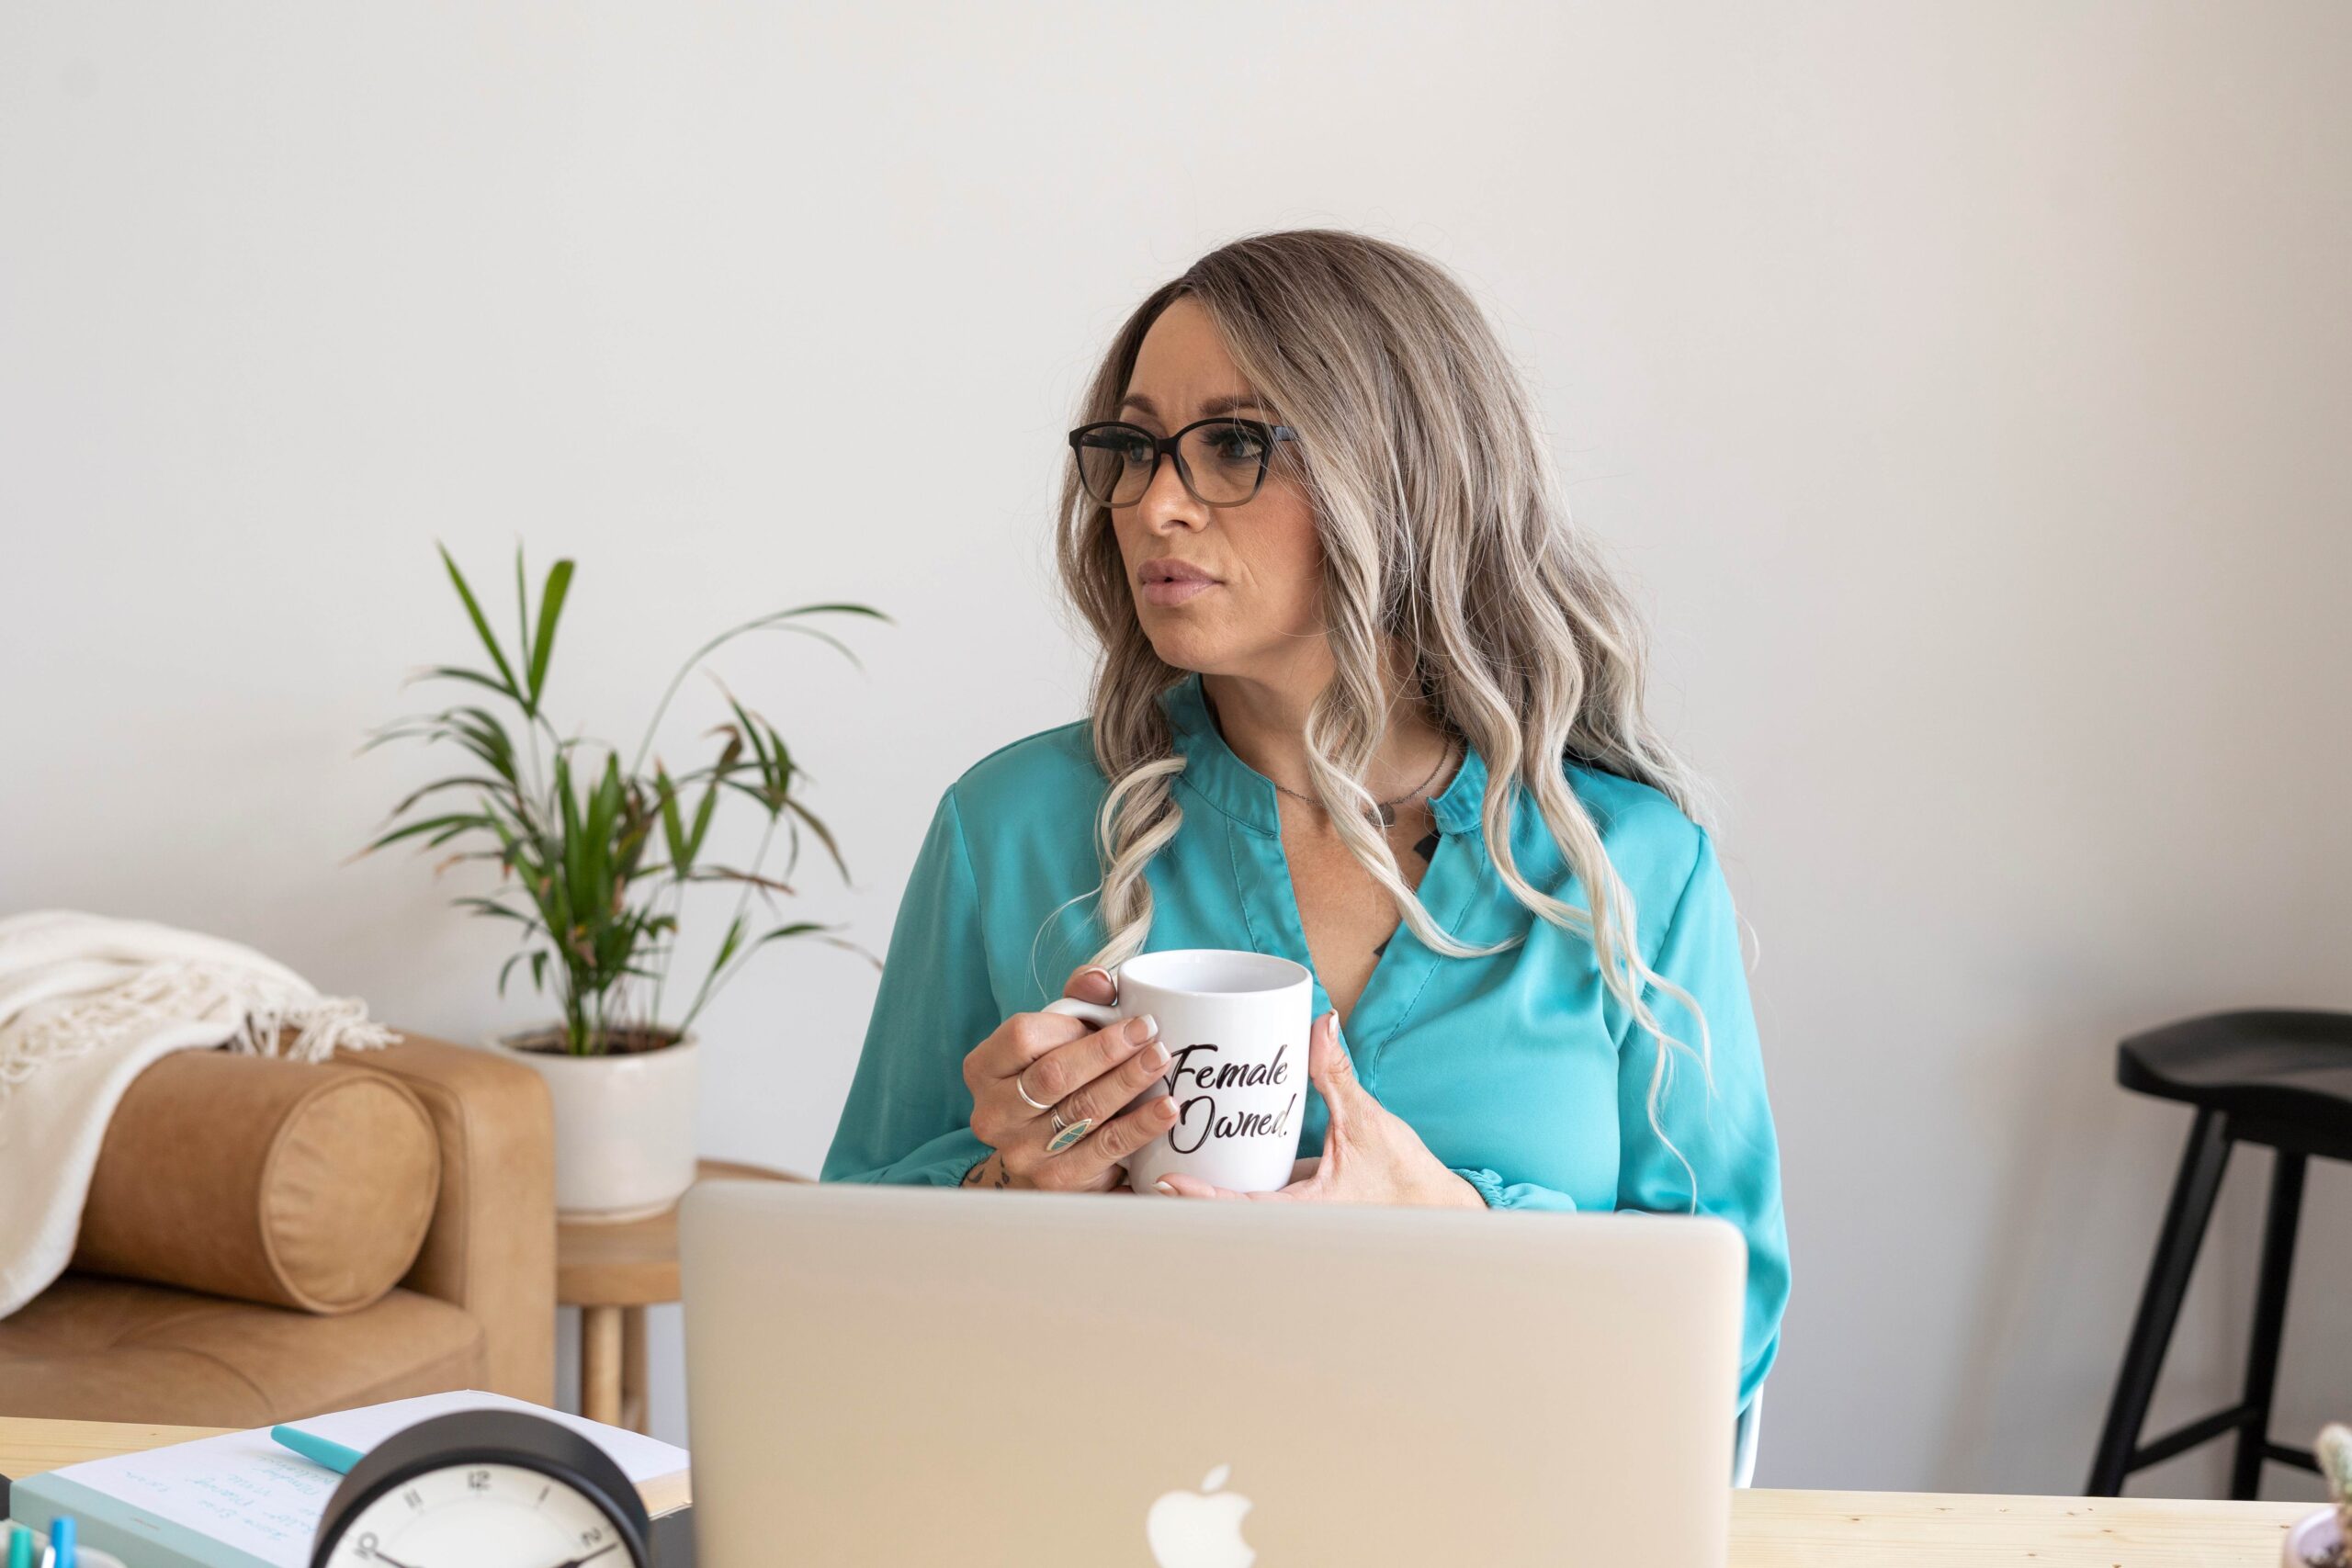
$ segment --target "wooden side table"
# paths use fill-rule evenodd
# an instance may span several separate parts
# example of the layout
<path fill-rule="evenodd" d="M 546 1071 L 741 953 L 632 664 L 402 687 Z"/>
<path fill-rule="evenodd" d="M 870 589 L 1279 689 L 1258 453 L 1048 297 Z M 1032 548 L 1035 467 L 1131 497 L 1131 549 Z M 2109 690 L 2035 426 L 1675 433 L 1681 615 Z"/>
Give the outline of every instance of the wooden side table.
<path fill-rule="evenodd" d="M 559 1220 L 557 1303 L 582 1308 L 580 1412 L 593 1419 L 645 1432 L 648 1417 L 645 1307 L 681 1299 L 675 1205 L 660 1214 L 622 1224 Z M 742 1179 L 806 1181 L 805 1176 L 745 1163 L 708 1159 L 697 1161 L 697 1179 Z"/>

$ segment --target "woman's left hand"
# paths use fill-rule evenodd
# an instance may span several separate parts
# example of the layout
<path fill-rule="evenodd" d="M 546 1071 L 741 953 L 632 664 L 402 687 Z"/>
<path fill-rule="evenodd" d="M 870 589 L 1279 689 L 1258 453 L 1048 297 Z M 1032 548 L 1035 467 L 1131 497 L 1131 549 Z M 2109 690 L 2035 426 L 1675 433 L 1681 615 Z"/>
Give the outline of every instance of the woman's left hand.
<path fill-rule="evenodd" d="M 1357 1078 L 1345 1048 L 1339 1042 L 1335 1011 L 1317 1019 L 1310 1039 L 1309 1077 L 1327 1103 L 1328 1122 L 1321 1156 L 1298 1162 L 1291 1184 L 1276 1190 L 1243 1194 L 1186 1175 L 1171 1174 L 1159 1183 L 1166 1191 L 1180 1197 L 1329 1201 L 1486 1208 L 1478 1190 L 1439 1161 L 1408 1123 L 1385 1109 Z"/>

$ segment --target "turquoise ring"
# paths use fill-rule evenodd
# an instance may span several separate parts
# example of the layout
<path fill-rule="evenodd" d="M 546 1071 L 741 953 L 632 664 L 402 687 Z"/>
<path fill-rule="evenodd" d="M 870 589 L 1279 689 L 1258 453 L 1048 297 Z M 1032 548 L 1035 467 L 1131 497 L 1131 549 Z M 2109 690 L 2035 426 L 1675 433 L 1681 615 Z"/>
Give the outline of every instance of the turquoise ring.
<path fill-rule="evenodd" d="M 1055 1131 L 1045 1151 L 1049 1154 L 1057 1154 L 1076 1145 L 1087 1135 L 1094 1124 L 1093 1118 L 1085 1118 L 1074 1122 L 1066 1122 L 1057 1110 L 1050 1113 Z"/>

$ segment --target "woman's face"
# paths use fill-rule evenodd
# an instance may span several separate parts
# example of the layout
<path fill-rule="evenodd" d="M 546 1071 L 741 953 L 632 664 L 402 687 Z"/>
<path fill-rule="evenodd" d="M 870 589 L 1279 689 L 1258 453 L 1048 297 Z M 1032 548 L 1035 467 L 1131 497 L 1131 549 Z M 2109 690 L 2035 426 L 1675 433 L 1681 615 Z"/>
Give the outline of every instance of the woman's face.
<path fill-rule="evenodd" d="M 1171 458 L 1162 458 L 1148 489 L 1136 504 L 1112 509 L 1113 524 L 1141 627 L 1162 660 L 1181 669 L 1270 680 L 1302 660 L 1329 657 L 1321 634 L 1320 587 L 1322 555 L 1311 505 L 1299 480 L 1292 443 L 1280 443 L 1257 494 L 1240 505 L 1210 507 L 1183 486 Z M 1233 363 L 1209 315 L 1187 296 L 1168 306 L 1148 332 L 1116 416 L 1163 437 L 1200 418 L 1228 413 L 1276 423 L 1276 412 L 1247 400 L 1253 392 Z M 1170 559 L 1200 568 L 1215 584 L 1173 604 L 1158 604 L 1146 590 L 1148 568 Z"/>

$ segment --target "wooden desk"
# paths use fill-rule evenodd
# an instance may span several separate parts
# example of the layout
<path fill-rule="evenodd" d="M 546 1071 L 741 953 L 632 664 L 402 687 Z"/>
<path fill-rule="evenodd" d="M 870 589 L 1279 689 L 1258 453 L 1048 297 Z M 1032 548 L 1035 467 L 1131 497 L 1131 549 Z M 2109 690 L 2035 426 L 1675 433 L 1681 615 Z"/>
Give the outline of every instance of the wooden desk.
<path fill-rule="evenodd" d="M 1729 1568 L 2276 1568 L 2286 1529 L 2316 1506 L 2303 1502 L 2222 1502 L 2019 1495 L 1759 1490 L 1735 1491 Z M 0 1417 L 0 1475 L 19 1476 L 68 1463 L 211 1434 L 213 1430 Z"/>
<path fill-rule="evenodd" d="M 2287 1529 L 2319 1506 L 2311 1502 L 2248 1502 L 1990 1495 L 1754 1489 L 1734 1492 L 1730 1568 L 2278 1568 Z"/>
<path fill-rule="evenodd" d="M 581 1413 L 598 1421 L 645 1432 L 649 1417 L 644 1308 L 680 1298 L 676 1205 L 648 1218 L 617 1223 L 559 1219 L 557 1303 L 581 1308 Z M 698 1160 L 696 1179 L 746 1179 L 806 1181 L 806 1177 L 737 1161 Z"/>

